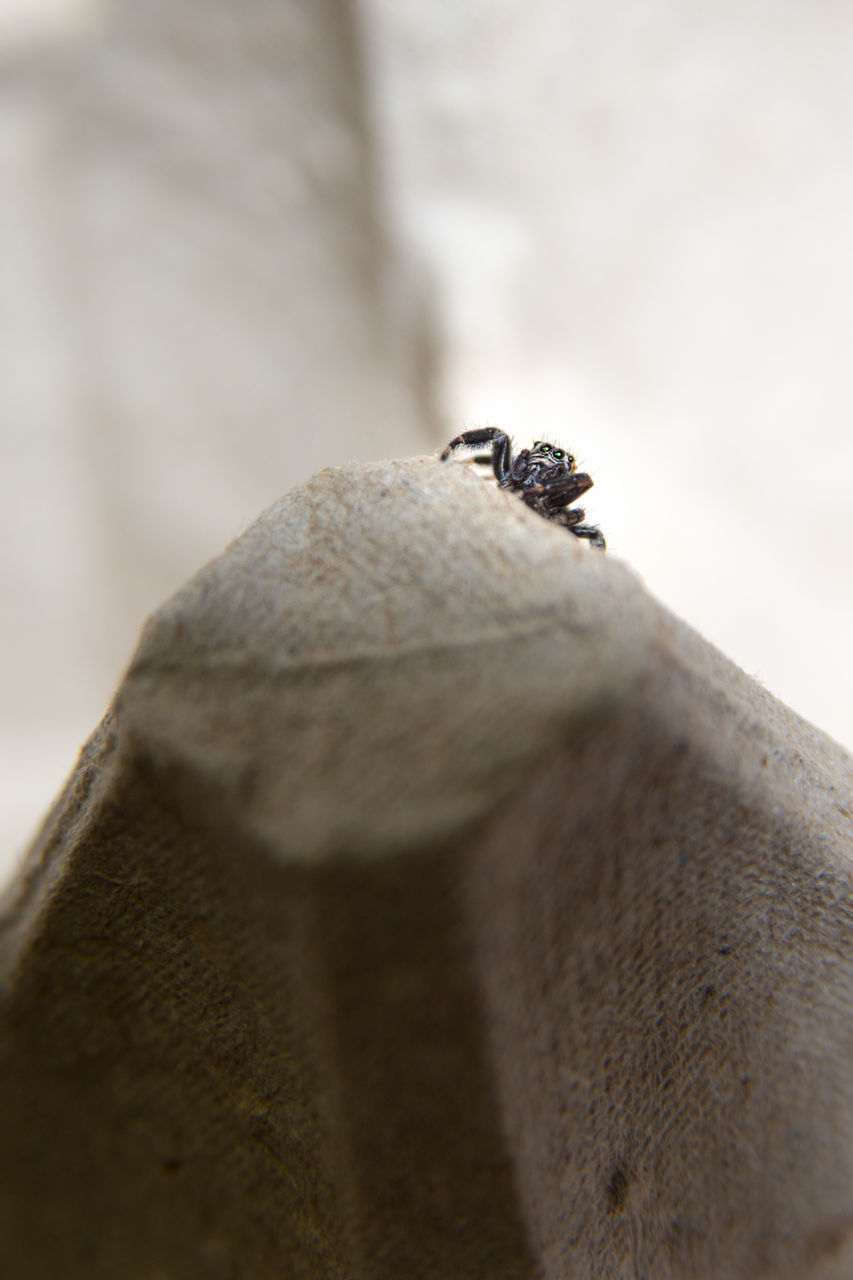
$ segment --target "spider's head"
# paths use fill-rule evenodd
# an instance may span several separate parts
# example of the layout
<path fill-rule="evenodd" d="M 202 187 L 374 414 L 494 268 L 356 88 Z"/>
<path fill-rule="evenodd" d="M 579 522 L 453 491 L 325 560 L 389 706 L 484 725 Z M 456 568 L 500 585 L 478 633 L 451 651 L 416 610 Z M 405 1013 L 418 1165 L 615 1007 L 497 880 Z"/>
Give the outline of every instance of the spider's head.
<path fill-rule="evenodd" d="M 563 467 L 569 472 L 574 472 L 576 468 L 576 459 L 565 450 L 548 442 L 536 441 L 530 451 L 531 459 L 539 460 L 540 458 L 550 464 Z"/>

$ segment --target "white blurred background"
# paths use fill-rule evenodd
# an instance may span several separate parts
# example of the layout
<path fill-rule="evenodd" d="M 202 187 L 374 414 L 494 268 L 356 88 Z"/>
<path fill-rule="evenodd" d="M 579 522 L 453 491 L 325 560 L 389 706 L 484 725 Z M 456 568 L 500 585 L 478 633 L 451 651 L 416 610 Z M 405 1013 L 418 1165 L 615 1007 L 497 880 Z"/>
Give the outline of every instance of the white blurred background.
<path fill-rule="evenodd" d="M 278 495 L 325 464 L 430 451 L 467 426 L 499 423 L 523 441 L 549 435 L 570 446 L 597 481 L 587 510 L 655 593 L 791 706 L 847 745 L 853 744 L 853 615 L 850 584 L 853 387 L 853 7 L 802 0 L 726 0 L 698 8 L 669 0 L 250 0 L 0 0 L 0 876 L 16 859 L 108 702 L 146 614 Z"/>

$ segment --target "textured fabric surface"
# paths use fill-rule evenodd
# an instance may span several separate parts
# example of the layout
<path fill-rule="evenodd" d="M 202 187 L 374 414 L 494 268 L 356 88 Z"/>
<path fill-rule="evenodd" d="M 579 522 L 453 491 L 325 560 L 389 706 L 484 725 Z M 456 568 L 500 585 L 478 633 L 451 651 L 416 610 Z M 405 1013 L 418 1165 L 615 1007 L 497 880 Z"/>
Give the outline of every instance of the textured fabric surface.
<path fill-rule="evenodd" d="M 3 903 L 0 1047 L 0 1268 L 11 1277 L 205 1276 L 630 1280 L 847 1280 L 853 1267 L 853 943 L 851 760 L 650 598 L 626 566 L 541 520 L 471 467 L 423 459 L 325 471 L 278 503 L 151 617 L 117 696 Z"/>

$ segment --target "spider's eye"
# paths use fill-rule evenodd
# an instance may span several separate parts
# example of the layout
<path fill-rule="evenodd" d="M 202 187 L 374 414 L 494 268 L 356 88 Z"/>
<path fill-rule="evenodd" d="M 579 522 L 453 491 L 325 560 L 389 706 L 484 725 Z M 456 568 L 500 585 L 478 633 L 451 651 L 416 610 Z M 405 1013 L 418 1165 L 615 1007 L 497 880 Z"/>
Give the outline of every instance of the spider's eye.
<path fill-rule="evenodd" d="M 543 442 L 539 442 L 538 446 L 541 452 L 546 453 L 550 452 L 552 447 L 551 445 Z"/>
<path fill-rule="evenodd" d="M 562 459 L 564 455 L 563 456 L 563 451 L 557 448 L 554 448 L 553 455 L 555 459 Z"/>
<path fill-rule="evenodd" d="M 575 459 L 572 455 L 568 454 L 566 456 L 566 462 L 570 469 L 574 469 L 575 465 Z"/>

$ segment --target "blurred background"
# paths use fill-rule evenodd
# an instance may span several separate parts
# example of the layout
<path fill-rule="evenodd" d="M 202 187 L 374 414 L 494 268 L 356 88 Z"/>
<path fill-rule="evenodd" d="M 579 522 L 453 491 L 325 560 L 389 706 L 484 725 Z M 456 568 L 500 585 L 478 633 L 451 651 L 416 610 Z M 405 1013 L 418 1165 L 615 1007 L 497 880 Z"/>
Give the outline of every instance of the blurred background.
<path fill-rule="evenodd" d="M 851 533 L 853 263 L 853 6 L 803 0 L 724 0 L 699 8 L 668 0 L 241 0 L 0 0 L 0 877 L 9 872 L 109 701 L 146 615 L 281 493 L 326 464 L 434 451 L 463 428 L 498 423 L 524 443 L 544 435 L 570 446 L 597 483 L 586 509 L 652 591 L 788 704 L 847 745 L 853 744 Z"/>

